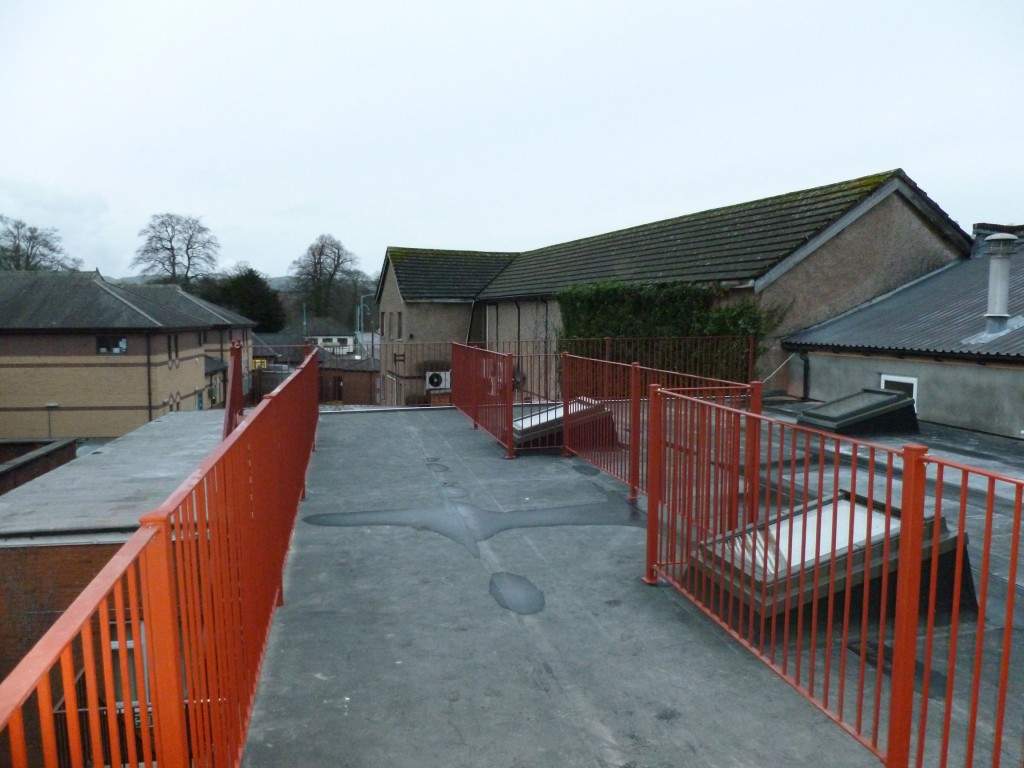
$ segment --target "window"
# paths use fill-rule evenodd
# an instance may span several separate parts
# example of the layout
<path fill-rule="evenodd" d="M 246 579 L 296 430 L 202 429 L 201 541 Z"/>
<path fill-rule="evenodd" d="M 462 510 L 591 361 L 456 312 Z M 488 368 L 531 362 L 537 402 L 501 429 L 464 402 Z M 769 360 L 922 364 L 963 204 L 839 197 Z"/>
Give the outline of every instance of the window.
<path fill-rule="evenodd" d="M 167 337 L 167 353 L 168 361 L 175 360 L 179 357 L 178 336 L 177 334 L 169 334 Z"/>
<path fill-rule="evenodd" d="M 397 314 L 397 338 L 402 340 L 403 334 L 402 313 L 400 310 Z"/>
<path fill-rule="evenodd" d="M 387 334 L 389 339 L 394 339 L 394 313 L 389 311 L 388 316 Z"/>
<path fill-rule="evenodd" d="M 385 332 L 385 313 L 381 311 L 380 315 L 380 319 L 379 332 L 383 336 Z"/>
<path fill-rule="evenodd" d="M 127 350 L 127 341 L 126 337 L 120 336 L 97 336 L 97 354 L 125 354 Z"/>
<path fill-rule="evenodd" d="M 904 392 L 911 395 L 914 399 L 915 403 L 915 412 L 917 409 L 917 378 L 895 375 L 885 374 L 881 374 L 880 384 L 882 389 Z"/>

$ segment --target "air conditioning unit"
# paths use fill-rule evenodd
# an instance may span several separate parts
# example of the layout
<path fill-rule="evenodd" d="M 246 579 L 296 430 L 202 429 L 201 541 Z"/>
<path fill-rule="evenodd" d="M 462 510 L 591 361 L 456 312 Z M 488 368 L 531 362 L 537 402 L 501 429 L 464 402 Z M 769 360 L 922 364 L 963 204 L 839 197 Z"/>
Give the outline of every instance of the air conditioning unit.
<path fill-rule="evenodd" d="M 425 387 L 426 391 L 441 389 L 450 389 L 450 371 L 427 371 L 425 375 Z"/>

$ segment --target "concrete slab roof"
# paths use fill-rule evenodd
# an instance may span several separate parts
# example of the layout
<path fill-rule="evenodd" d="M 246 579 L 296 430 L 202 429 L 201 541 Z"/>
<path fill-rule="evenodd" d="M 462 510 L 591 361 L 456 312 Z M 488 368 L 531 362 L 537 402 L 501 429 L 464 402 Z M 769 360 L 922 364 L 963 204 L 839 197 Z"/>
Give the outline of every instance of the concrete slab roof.
<path fill-rule="evenodd" d="M 136 529 L 141 515 L 159 505 L 178 487 L 219 443 L 223 426 L 223 410 L 170 413 L 117 439 L 96 448 L 68 463 L 0 497 L 0 544 L 24 544 L 29 537 L 43 544 L 57 536 L 62 543 L 125 539 L 125 533 Z"/>

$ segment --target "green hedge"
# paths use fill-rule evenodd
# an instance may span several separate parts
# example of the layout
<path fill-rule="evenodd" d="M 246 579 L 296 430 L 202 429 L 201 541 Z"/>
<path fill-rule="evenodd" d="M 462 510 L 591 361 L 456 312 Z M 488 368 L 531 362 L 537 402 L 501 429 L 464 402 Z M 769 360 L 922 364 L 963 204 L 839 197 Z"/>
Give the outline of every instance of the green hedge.
<path fill-rule="evenodd" d="M 756 336 L 760 340 L 778 320 L 779 312 L 764 312 L 754 301 L 745 301 L 719 306 L 714 306 L 727 293 L 719 287 L 681 283 L 655 284 L 641 284 L 612 281 L 566 288 L 557 294 L 562 316 L 562 338 L 629 337 Z"/>

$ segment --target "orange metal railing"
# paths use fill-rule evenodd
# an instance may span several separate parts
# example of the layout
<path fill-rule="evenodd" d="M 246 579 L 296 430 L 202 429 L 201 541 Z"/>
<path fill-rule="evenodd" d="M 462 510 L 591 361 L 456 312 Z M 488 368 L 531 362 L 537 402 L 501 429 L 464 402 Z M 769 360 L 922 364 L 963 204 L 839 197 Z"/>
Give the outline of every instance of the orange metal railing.
<path fill-rule="evenodd" d="M 466 345 L 515 356 L 514 375 L 518 403 L 560 402 L 558 374 L 561 353 L 613 362 L 629 363 L 635 361 L 646 367 L 665 370 L 684 370 L 693 375 L 732 381 L 747 381 L 753 378 L 757 339 L 751 335 L 730 337 L 539 339 L 472 342 Z M 429 372 L 455 370 L 450 343 L 385 340 L 380 346 L 380 403 L 386 405 L 422 405 L 432 401 L 425 381 Z"/>
<path fill-rule="evenodd" d="M 760 411 L 760 384 L 746 385 L 709 377 L 652 368 L 635 363 L 631 365 L 564 354 L 562 358 L 562 395 L 567 418 L 564 433 L 565 452 L 577 455 L 628 485 L 631 499 L 646 491 L 647 462 L 643 460 L 647 442 L 649 391 L 652 384 L 695 397 L 745 410 L 752 407 L 752 391 L 756 393 L 755 410 Z"/>
<path fill-rule="evenodd" d="M 746 411 L 653 387 L 648 428 L 648 547 L 646 580 L 670 582 L 888 765 L 1021 765 L 1024 758 L 1024 672 L 1013 658 L 1023 650 L 1016 596 L 1023 481 L 929 457 L 924 446 L 892 448 L 804 428 Z"/>
<path fill-rule="evenodd" d="M 512 355 L 497 353 L 461 344 L 451 343 L 452 360 L 451 399 L 452 404 L 472 419 L 474 428 L 481 427 L 497 439 L 506 450 L 506 457 L 513 458 L 515 450 L 513 434 L 514 378 L 514 360 Z"/>
<path fill-rule="evenodd" d="M 634 382 L 633 368 L 613 359 L 631 352 L 646 358 L 693 365 L 696 370 L 748 371 L 753 359 L 754 341 L 752 337 L 715 337 L 682 339 L 576 339 L 499 342 L 486 349 L 481 346 L 452 343 L 451 403 L 496 437 L 511 458 L 517 450 L 559 448 L 575 452 L 630 484 L 634 499 L 646 471 L 638 456 L 642 453 L 647 383 L 656 382 L 742 407 L 749 407 L 749 386 L 701 373 L 678 373 L 633 363 L 638 377 Z M 553 349 L 569 347 L 604 355 L 604 359 L 586 358 Z M 565 443 L 565 429 L 573 434 Z"/>
<path fill-rule="evenodd" d="M 942 530 L 927 525 L 928 520 L 945 519 L 954 530 L 964 532 L 941 565 L 934 560 L 918 574 L 928 600 L 921 600 L 919 612 L 907 611 L 905 633 L 916 642 L 906 644 L 900 659 L 905 668 L 931 670 L 923 676 L 907 671 L 898 701 L 902 740 L 891 764 L 903 766 L 905 754 L 912 765 L 1024 765 L 1024 617 L 1018 590 L 1023 586 L 1020 545 L 1024 480 L 964 465 L 921 452 L 914 454 L 915 480 L 923 497 L 923 549 L 935 549 Z"/>
<path fill-rule="evenodd" d="M 287 381 L 262 401 L 159 508 L 141 517 L 141 526 L 0 686 L 0 765 L 27 766 L 142 765 L 239 765 L 273 611 L 282 599 L 283 567 L 317 427 L 317 361 L 312 355 Z"/>

